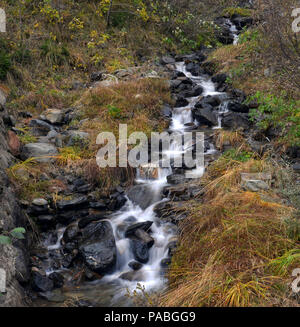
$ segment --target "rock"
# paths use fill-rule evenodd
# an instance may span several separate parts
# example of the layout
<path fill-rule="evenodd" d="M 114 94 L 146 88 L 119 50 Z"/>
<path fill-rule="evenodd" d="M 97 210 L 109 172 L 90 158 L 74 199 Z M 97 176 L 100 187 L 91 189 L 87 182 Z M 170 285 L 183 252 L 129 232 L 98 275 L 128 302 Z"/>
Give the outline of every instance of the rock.
<path fill-rule="evenodd" d="M 234 37 L 232 33 L 229 28 L 225 27 L 222 27 L 220 31 L 218 31 L 216 36 L 217 36 L 218 41 L 222 43 L 223 44 L 228 45 L 233 43 L 234 41 Z"/>
<path fill-rule="evenodd" d="M 79 249 L 80 253 L 89 269 L 100 274 L 106 273 L 110 271 L 115 267 L 117 254 L 115 240 L 113 232 L 111 225 L 108 221 L 99 222 L 90 224 L 84 229 L 86 230 L 84 234 L 85 240 L 80 246 Z"/>
<path fill-rule="evenodd" d="M 224 114 L 223 113 L 222 126 L 224 128 L 228 128 L 233 130 L 240 129 L 248 129 L 250 126 L 250 121 L 248 120 L 248 116 L 241 113 L 228 112 Z"/>
<path fill-rule="evenodd" d="M 82 145 L 88 144 L 87 143 L 89 138 L 89 134 L 85 132 L 72 130 L 73 131 L 69 131 L 65 134 L 67 134 L 67 146 Z"/>
<path fill-rule="evenodd" d="M 4 124 L 9 127 L 14 127 L 16 123 L 16 122 L 15 118 L 11 115 L 4 115 L 2 118 Z"/>
<path fill-rule="evenodd" d="M 79 220 L 78 225 L 79 228 L 82 229 L 86 227 L 86 226 L 92 222 L 94 222 L 102 220 L 107 218 L 107 215 L 105 214 L 93 214 L 95 215 L 90 215 Z"/>
<path fill-rule="evenodd" d="M 142 229 L 137 229 L 135 232 L 135 236 L 140 240 L 144 242 L 146 245 L 147 243 L 148 248 L 150 248 L 152 247 L 154 243 L 154 239 L 147 233 Z"/>
<path fill-rule="evenodd" d="M 160 263 L 160 266 L 164 269 L 166 269 L 170 267 L 171 263 L 171 258 L 164 258 L 166 259 L 162 259 Z"/>
<path fill-rule="evenodd" d="M 190 90 L 182 92 L 181 94 L 180 92 L 180 96 L 182 94 L 183 97 L 195 97 L 200 96 L 203 92 L 203 87 L 200 86 L 196 86 Z"/>
<path fill-rule="evenodd" d="M 96 202 L 91 202 L 89 203 L 89 207 L 93 209 L 103 210 L 107 209 L 107 207 L 104 201 L 96 201 L 98 202 L 94 201 Z"/>
<path fill-rule="evenodd" d="M 32 127 L 31 132 L 34 136 L 46 136 L 49 132 L 50 131 L 54 130 L 54 127 L 48 123 L 42 120 L 36 119 L 32 119 L 29 124 L 30 127 Z"/>
<path fill-rule="evenodd" d="M 297 173 L 300 173 L 300 163 L 296 163 L 292 165 L 292 169 Z"/>
<path fill-rule="evenodd" d="M 178 243 L 178 239 L 175 235 L 175 237 L 172 237 L 169 241 L 168 246 L 167 244 L 168 254 L 169 256 L 173 256 L 176 250 Z"/>
<path fill-rule="evenodd" d="M 21 144 L 19 139 L 17 135 L 12 131 L 8 131 L 8 145 L 11 152 L 14 156 L 15 156 L 19 155 L 20 151 Z"/>
<path fill-rule="evenodd" d="M 189 104 L 188 100 L 184 97 L 182 96 L 178 96 L 175 103 L 175 107 L 184 107 L 188 105 Z"/>
<path fill-rule="evenodd" d="M 33 200 L 32 203 L 33 205 L 38 206 L 43 206 L 48 205 L 48 201 L 42 198 L 37 198 Z"/>
<path fill-rule="evenodd" d="M 56 205 L 59 210 L 71 210 L 77 208 L 81 208 L 87 206 L 89 202 L 87 196 L 80 196 L 82 197 L 77 197 L 73 199 L 69 200 L 66 200 L 58 201 Z"/>
<path fill-rule="evenodd" d="M 74 223 L 74 224 L 68 226 L 65 231 L 63 235 L 63 240 L 66 242 L 64 243 L 68 243 L 72 241 L 78 237 L 79 233 L 79 229 L 78 224 Z"/>
<path fill-rule="evenodd" d="M 29 282 L 30 278 L 29 263 L 29 257 L 25 250 L 24 249 L 16 248 L 17 255 L 15 259 L 15 269 L 16 277 L 19 283 L 23 284 L 22 285 Z"/>
<path fill-rule="evenodd" d="M 33 290 L 39 292 L 45 292 L 53 290 L 54 286 L 54 285 L 53 281 L 49 278 L 40 274 L 39 272 L 33 272 L 32 275 L 31 281 L 31 285 Z"/>
<path fill-rule="evenodd" d="M 137 229 L 141 229 L 146 232 L 148 232 L 150 229 L 153 223 L 152 221 L 147 221 L 143 222 L 137 223 L 128 227 L 125 233 L 125 237 L 128 238 L 135 235 L 135 233 Z"/>
<path fill-rule="evenodd" d="M 132 251 L 135 259 L 136 261 L 143 263 L 147 263 L 149 259 L 149 249 L 148 245 L 144 242 L 138 239 L 130 239 Z"/>
<path fill-rule="evenodd" d="M 212 106 L 211 108 L 208 104 L 207 107 L 201 109 L 197 109 L 197 108 L 192 111 L 193 118 L 197 120 L 200 124 L 208 125 L 209 126 L 218 125 L 218 122 L 216 114 L 213 111 Z"/>
<path fill-rule="evenodd" d="M 163 56 L 161 59 L 161 64 L 165 65 L 170 64 L 174 64 L 176 62 L 174 58 L 170 56 Z"/>
<path fill-rule="evenodd" d="M 168 105 L 163 105 L 162 109 L 161 110 L 162 115 L 166 118 L 171 118 L 172 116 L 172 110 L 170 106 Z"/>
<path fill-rule="evenodd" d="M 37 223 L 40 227 L 42 231 L 46 231 L 50 229 L 55 227 L 56 221 L 55 217 L 52 215 L 39 215 L 36 219 Z"/>
<path fill-rule="evenodd" d="M 228 105 L 228 110 L 236 112 L 247 113 L 249 112 L 249 108 L 248 106 L 238 102 L 229 102 Z"/>
<path fill-rule="evenodd" d="M 247 191 L 248 190 L 252 192 L 257 192 L 263 190 L 268 190 L 269 188 L 268 184 L 265 182 L 261 180 L 249 180 L 245 182 L 244 187 Z"/>
<path fill-rule="evenodd" d="M 136 261 L 132 261 L 130 262 L 129 262 L 128 266 L 135 271 L 139 270 L 141 269 L 143 265 L 140 263 Z"/>
<path fill-rule="evenodd" d="M 65 295 L 63 294 L 61 290 L 56 289 L 56 290 L 46 292 L 42 292 L 38 293 L 39 296 L 44 299 L 48 301 L 49 302 L 57 303 L 61 303 L 65 301 L 66 299 Z"/>
<path fill-rule="evenodd" d="M 122 279 L 130 281 L 146 281 L 145 277 L 141 271 L 129 271 L 131 272 L 127 272 L 120 275 L 119 278 Z"/>
<path fill-rule="evenodd" d="M 186 70 L 192 74 L 194 76 L 198 76 L 202 74 L 203 74 L 203 70 L 199 64 L 197 63 L 195 63 L 191 62 L 186 65 Z"/>
<path fill-rule="evenodd" d="M 98 72 L 93 72 L 90 76 L 91 83 L 92 82 L 99 81 L 101 80 L 103 76 L 103 72 L 97 71 Z"/>
<path fill-rule="evenodd" d="M 185 205 L 181 203 L 183 202 L 177 202 L 166 201 L 159 203 L 154 207 L 154 211 L 157 216 L 163 221 L 172 223 L 176 225 L 181 221 L 185 219 L 188 215 L 188 213 L 186 210 L 182 211 L 182 207 Z"/>
<path fill-rule="evenodd" d="M 217 96 L 213 96 L 207 95 L 209 96 L 204 97 L 199 101 L 195 104 L 195 108 L 204 108 L 208 106 L 206 105 L 209 105 L 213 107 L 216 107 L 220 105 L 221 101 L 219 97 Z"/>
<path fill-rule="evenodd" d="M 235 14 L 231 19 L 232 21 L 236 26 L 238 30 L 242 30 L 245 27 L 251 27 L 249 26 L 253 25 L 253 18 L 249 17 L 243 17 Z"/>
<path fill-rule="evenodd" d="M 227 74 L 221 73 L 222 74 L 218 74 L 212 77 L 212 81 L 213 83 L 217 83 L 218 85 L 219 86 L 226 82 L 227 76 Z"/>
<path fill-rule="evenodd" d="M 59 124 L 63 123 L 64 119 L 64 115 L 62 111 L 58 109 L 47 109 L 40 118 L 43 120 L 45 120 L 50 123 L 53 124 Z"/>
<path fill-rule="evenodd" d="M 179 184 L 184 183 L 185 179 L 185 176 L 180 174 L 173 174 L 168 176 L 167 177 L 167 182 L 170 184 Z"/>
<path fill-rule="evenodd" d="M 64 283 L 64 278 L 62 274 L 61 276 L 61 274 L 57 272 L 54 272 L 52 273 L 48 276 L 51 281 L 52 279 L 54 286 L 54 288 L 59 288 L 63 287 Z"/>
<path fill-rule="evenodd" d="M 113 210 L 118 210 L 122 208 L 124 206 L 127 201 L 127 199 L 124 194 L 121 194 L 117 192 L 111 196 L 112 200 L 109 206 L 110 209 Z"/>
<path fill-rule="evenodd" d="M 67 225 L 76 220 L 87 216 L 89 215 L 89 211 L 86 209 L 82 209 L 78 208 L 78 209 L 68 211 L 64 212 L 65 211 L 59 212 L 56 216 L 56 220 L 57 218 L 58 222 L 64 225 Z"/>
<path fill-rule="evenodd" d="M 53 162 L 58 154 L 57 148 L 54 145 L 46 143 L 29 143 L 24 146 L 21 153 L 21 159 L 24 160 L 31 158 L 35 158 L 35 161 L 42 163 L 51 162 Z"/>
<path fill-rule="evenodd" d="M 134 203 L 140 206 L 143 210 L 147 208 L 152 204 L 158 201 L 160 196 L 160 194 L 154 194 L 153 189 L 147 185 L 141 185 L 136 185 L 130 188 L 128 192 L 127 193 L 128 198 Z"/>

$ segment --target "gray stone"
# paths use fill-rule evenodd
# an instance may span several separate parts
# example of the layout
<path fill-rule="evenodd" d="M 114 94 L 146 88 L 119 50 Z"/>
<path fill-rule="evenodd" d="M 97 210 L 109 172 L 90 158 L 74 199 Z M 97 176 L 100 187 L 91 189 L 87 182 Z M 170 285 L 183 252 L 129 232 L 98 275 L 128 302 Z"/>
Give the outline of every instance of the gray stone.
<path fill-rule="evenodd" d="M 101 221 L 99 222 L 90 224 L 85 228 L 90 230 L 86 234 L 86 240 L 79 248 L 80 253 L 83 258 L 85 263 L 89 269 L 100 274 L 106 273 L 110 271 L 115 267 L 117 254 L 116 245 L 112 227 L 108 221 Z M 93 224 L 92 228 L 89 226 Z"/>
<path fill-rule="evenodd" d="M 31 133 L 35 136 L 45 136 L 50 132 L 48 131 L 54 130 L 54 127 L 48 123 L 42 120 L 36 119 L 32 119 L 29 124 L 30 127 L 32 127 L 31 129 Z"/>
<path fill-rule="evenodd" d="M 56 159 L 54 157 L 58 155 L 58 153 L 57 149 L 54 145 L 47 143 L 29 143 L 24 146 L 22 150 L 21 156 L 22 160 L 25 160 L 31 158 L 35 158 L 36 161 L 39 162 L 43 163 L 50 162 L 54 161 Z"/>
<path fill-rule="evenodd" d="M 40 206 L 44 206 L 48 204 L 47 200 L 46 200 L 42 198 L 37 198 L 33 200 L 32 203 L 33 205 Z"/>
<path fill-rule="evenodd" d="M 257 192 L 263 190 L 268 190 L 269 188 L 268 184 L 265 182 L 261 180 L 249 180 L 245 182 L 244 187 L 245 189 L 253 192 Z"/>
<path fill-rule="evenodd" d="M 77 145 L 78 143 L 82 144 L 87 142 L 89 137 L 89 134 L 85 132 L 79 131 L 68 131 L 67 134 L 67 145 L 70 146 Z"/>
<path fill-rule="evenodd" d="M 47 109 L 40 118 L 47 121 L 48 122 L 52 124 L 58 124 L 62 123 L 64 119 L 64 115 L 62 111 L 58 109 Z"/>

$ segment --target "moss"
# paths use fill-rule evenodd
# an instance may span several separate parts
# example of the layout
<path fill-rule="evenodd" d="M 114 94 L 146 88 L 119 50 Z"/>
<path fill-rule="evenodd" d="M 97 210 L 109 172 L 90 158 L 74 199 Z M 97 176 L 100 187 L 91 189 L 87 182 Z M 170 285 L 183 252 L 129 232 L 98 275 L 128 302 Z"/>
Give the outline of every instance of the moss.
<path fill-rule="evenodd" d="M 237 7 L 229 7 L 225 9 L 224 9 L 222 14 L 225 16 L 233 17 L 231 16 L 236 15 L 237 15 L 245 17 L 251 17 L 253 14 L 253 10 L 245 8 Z"/>

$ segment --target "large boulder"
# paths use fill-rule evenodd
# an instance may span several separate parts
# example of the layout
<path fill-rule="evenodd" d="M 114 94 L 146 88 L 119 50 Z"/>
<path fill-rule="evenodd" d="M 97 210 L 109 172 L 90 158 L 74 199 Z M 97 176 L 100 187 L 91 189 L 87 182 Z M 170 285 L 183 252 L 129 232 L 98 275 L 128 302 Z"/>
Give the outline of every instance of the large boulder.
<path fill-rule="evenodd" d="M 194 120 L 195 118 L 200 124 L 204 124 L 209 126 L 213 126 L 218 124 L 217 116 L 213 110 L 211 106 L 207 105 L 205 108 L 199 109 L 195 108 L 192 112 Z"/>
<path fill-rule="evenodd" d="M 228 103 L 228 110 L 236 112 L 247 113 L 249 112 L 249 107 L 246 105 L 242 103 L 240 103 L 236 101 L 232 101 Z"/>
<path fill-rule="evenodd" d="M 143 241 L 139 239 L 132 239 L 131 242 L 131 247 L 135 260 L 142 263 L 147 263 L 149 259 L 149 248 L 147 244 Z"/>
<path fill-rule="evenodd" d="M 243 129 L 245 130 L 249 128 L 250 126 L 250 122 L 246 114 L 232 112 L 228 112 L 223 115 L 222 123 L 222 127 L 235 130 L 236 129 Z"/>
<path fill-rule="evenodd" d="M 38 292 L 45 292 L 53 290 L 54 286 L 54 285 L 53 281 L 49 278 L 45 276 L 44 276 L 38 272 L 33 272 L 31 282 L 32 289 Z"/>
<path fill-rule="evenodd" d="M 55 158 L 58 154 L 57 148 L 53 145 L 48 143 L 29 143 L 24 146 L 21 153 L 21 159 L 24 160 L 31 158 L 36 158 L 34 159 L 38 162 L 44 163 L 47 162 L 51 162 L 55 160 Z"/>
<path fill-rule="evenodd" d="M 92 223 L 88 225 L 85 229 L 83 233 L 85 241 L 80 245 L 79 250 L 80 253 L 83 258 L 85 263 L 89 269 L 99 274 L 103 274 L 113 270 L 115 266 L 116 262 L 117 253 L 115 240 L 113 232 L 111 225 L 108 221 L 99 221 L 101 222 Z"/>
<path fill-rule="evenodd" d="M 128 191 L 127 195 L 130 200 L 135 204 L 139 205 L 143 210 L 159 200 L 160 196 L 160 194 L 156 194 L 153 190 L 149 185 L 136 185 L 132 187 Z"/>

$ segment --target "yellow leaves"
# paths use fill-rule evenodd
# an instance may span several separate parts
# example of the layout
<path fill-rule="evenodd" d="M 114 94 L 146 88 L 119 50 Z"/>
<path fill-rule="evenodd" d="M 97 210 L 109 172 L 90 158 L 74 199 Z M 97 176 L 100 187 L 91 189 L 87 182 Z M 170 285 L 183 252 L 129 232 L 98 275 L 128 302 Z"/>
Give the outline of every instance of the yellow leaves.
<path fill-rule="evenodd" d="M 80 18 L 74 17 L 70 23 L 68 25 L 69 30 L 76 31 L 80 30 L 84 28 L 84 23 Z"/>

